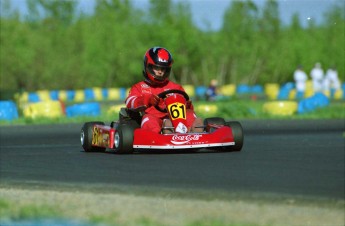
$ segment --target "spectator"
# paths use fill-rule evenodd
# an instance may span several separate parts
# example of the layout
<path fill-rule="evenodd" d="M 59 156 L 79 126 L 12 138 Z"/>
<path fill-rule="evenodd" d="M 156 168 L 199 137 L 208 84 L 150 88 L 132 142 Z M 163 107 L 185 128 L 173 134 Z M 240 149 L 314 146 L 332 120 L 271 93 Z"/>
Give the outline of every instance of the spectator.
<path fill-rule="evenodd" d="M 314 93 L 321 92 L 322 90 L 323 85 L 323 81 L 324 73 L 320 63 L 316 63 L 313 69 L 311 70 L 310 75 L 312 79 L 313 85 L 313 87 Z"/>
<path fill-rule="evenodd" d="M 218 95 L 217 91 L 217 87 L 218 83 L 217 81 L 218 80 L 212 79 L 209 86 L 206 91 L 206 100 L 210 101 L 214 101 L 216 100 Z"/>
<path fill-rule="evenodd" d="M 333 97 L 333 95 L 336 91 L 340 89 L 340 82 L 338 77 L 338 73 L 335 67 L 330 67 L 326 72 L 325 77 L 323 83 L 324 92 L 325 91 L 330 91 L 332 95 Z"/>
<path fill-rule="evenodd" d="M 308 78 L 306 73 L 303 70 L 303 68 L 300 64 L 295 71 L 293 75 L 295 83 L 296 89 L 296 98 L 299 99 L 303 98 L 304 96 L 305 91 L 306 87 L 306 82 Z"/>

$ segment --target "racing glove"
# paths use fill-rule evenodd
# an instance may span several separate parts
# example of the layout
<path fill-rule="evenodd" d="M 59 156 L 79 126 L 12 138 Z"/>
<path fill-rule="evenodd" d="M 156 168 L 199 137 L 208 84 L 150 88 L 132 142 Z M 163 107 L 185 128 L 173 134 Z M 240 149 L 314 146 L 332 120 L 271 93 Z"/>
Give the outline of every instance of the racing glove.
<path fill-rule="evenodd" d="M 157 95 L 151 94 L 143 94 L 142 97 L 143 97 L 143 101 L 144 105 L 148 106 L 146 107 L 153 106 L 157 106 L 159 104 L 160 100 L 160 99 Z"/>

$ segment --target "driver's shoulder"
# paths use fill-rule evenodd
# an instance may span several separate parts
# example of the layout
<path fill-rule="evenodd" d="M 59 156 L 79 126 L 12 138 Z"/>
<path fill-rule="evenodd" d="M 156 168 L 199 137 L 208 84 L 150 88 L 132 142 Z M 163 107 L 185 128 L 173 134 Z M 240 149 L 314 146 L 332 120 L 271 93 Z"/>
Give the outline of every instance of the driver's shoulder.
<path fill-rule="evenodd" d="M 133 88 L 142 89 L 143 88 L 147 88 L 145 89 L 150 88 L 151 88 L 145 81 L 141 81 L 139 82 L 138 82 L 131 87 Z"/>

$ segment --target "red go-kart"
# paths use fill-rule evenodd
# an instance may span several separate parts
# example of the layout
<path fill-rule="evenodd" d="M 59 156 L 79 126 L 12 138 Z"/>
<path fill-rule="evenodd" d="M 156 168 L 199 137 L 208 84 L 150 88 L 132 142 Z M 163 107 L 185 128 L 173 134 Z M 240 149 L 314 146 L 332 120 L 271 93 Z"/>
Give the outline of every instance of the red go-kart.
<path fill-rule="evenodd" d="M 217 117 L 208 118 L 204 119 L 203 132 L 195 133 L 188 133 L 186 126 L 186 102 L 190 98 L 185 92 L 178 90 L 169 90 L 161 93 L 157 96 L 164 99 L 166 107 L 163 109 L 156 105 L 157 110 L 168 113 L 173 126 L 169 128 L 162 126 L 162 130 L 170 129 L 173 133 L 155 133 L 149 130 L 140 128 L 141 120 L 142 116 L 140 112 L 135 112 L 125 108 L 121 108 L 118 121 L 111 122 L 108 127 L 102 122 L 88 122 L 84 124 L 81 130 L 81 143 L 83 148 L 86 152 L 103 151 L 112 152 L 120 154 L 130 154 L 136 151 L 152 149 L 167 150 L 182 149 L 199 149 L 203 148 L 212 149 L 216 149 L 224 151 L 241 151 L 244 139 L 242 125 L 236 121 L 230 121 L 226 122 L 223 118 Z"/>

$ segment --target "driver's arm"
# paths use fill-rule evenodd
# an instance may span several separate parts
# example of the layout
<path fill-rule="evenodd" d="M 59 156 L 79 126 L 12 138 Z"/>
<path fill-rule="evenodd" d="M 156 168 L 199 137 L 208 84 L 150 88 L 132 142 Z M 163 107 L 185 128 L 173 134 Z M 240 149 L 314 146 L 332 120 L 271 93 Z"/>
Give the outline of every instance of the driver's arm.
<path fill-rule="evenodd" d="M 133 86 L 129 93 L 129 95 L 126 100 L 126 107 L 132 110 L 136 111 L 140 111 L 146 109 L 147 107 L 154 106 L 158 105 L 160 98 L 157 96 L 153 94 L 146 93 L 144 94 L 139 91 L 141 90 L 139 90 L 134 87 Z"/>

